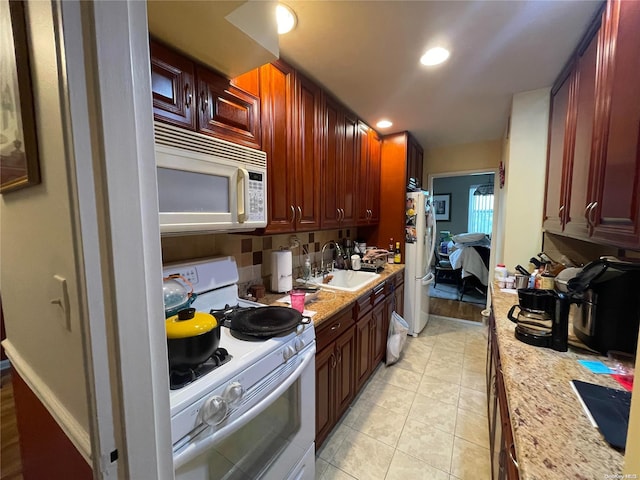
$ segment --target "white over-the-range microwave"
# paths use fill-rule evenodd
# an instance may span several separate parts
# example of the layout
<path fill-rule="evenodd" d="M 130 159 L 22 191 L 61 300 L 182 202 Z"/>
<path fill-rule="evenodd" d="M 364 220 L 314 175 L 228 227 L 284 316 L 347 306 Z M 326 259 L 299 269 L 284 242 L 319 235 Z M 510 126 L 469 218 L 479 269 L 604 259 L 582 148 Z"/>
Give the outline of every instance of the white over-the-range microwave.
<path fill-rule="evenodd" d="M 267 226 L 267 182 L 266 153 L 256 149 L 246 147 L 205 135 L 155 121 L 155 151 L 157 167 L 160 231 L 163 235 L 209 232 L 250 231 Z"/>

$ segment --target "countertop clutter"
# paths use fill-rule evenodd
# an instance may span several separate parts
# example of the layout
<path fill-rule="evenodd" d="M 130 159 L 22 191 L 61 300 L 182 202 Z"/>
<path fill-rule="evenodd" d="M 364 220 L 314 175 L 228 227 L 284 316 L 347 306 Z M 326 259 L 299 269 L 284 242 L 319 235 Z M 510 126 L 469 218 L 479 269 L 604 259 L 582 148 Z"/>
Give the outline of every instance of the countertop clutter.
<path fill-rule="evenodd" d="M 514 337 L 515 324 L 507 318 L 508 309 L 519 300 L 517 296 L 502 291 L 493 284 L 492 295 L 492 306 L 499 352 L 520 478 L 526 480 L 557 478 L 592 479 L 612 478 L 623 471 L 624 454 L 609 446 L 597 428 L 592 426 L 570 384 L 570 380 L 579 380 L 616 389 L 623 389 L 611 376 L 592 373 L 579 364 L 577 360 L 605 360 L 602 356 L 588 354 L 570 347 L 568 352 L 560 352 L 523 343 Z"/>
<path fill-rule="evenodd" d="M 380 277 L 356 292 L 348 292 L 335 290 L 328 288 L 321 288 L 316 299 L 312 302 L 305 305 L 305 308 L 317 312 L 313 317 L 314 325 L 317 327 L 324 321 L 348 306 L 352 304 L 364 293 L 404 269 L 404 264 L 386 264 L 384 270 L 380 273 Z M 259 299 L 261 304 L 287 306 L 289 304 L 276 302 L 283 297 L 283 293 L 267 293 L 264 298 Z"/>

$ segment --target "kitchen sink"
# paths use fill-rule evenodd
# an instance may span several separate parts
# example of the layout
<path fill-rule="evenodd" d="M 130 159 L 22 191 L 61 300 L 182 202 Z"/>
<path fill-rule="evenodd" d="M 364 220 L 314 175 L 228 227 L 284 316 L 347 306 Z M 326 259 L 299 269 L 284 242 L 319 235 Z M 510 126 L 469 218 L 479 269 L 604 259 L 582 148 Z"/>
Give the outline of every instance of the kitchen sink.
<path fill-rule="evenodd" d="M 315 277 L 311 277 L 306 284 L 316 285 L 332 289 L 351 292 L 354 292 L 377 280 L 381 274 L 370 272 L 347 270 L 335 270 L 325 275 L 319 275 Z M 304 279 L 296 279 L 300 283 L 304 283 Z"/>

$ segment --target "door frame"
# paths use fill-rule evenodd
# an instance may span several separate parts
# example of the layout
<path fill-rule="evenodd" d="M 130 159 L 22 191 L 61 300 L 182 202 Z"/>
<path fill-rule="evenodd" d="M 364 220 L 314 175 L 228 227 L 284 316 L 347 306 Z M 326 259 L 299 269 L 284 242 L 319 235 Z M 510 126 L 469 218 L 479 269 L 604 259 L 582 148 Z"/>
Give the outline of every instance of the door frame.
<path fill-rule="evenodd" d="M 498 229 L 498 223 L 500 208 L 500 194 L 494 190 L 494 204 L 492 224 L 492 232 L 491 237 L 489 266 L 495 265 L 496 259 L 496 251 L 501 248 L 502 240 L 502 233 Z M 480 174 L 494 174 L 494 185 L 500 184 L 496 180 L 499 176 L 499 168 L 488 168 L 484 169 L 470 170 L 429 174 L 428 179 L 429 192 L 433 193 L 433 179 L 440 178 L 475 175 Z M 491 268 L 489 268 L 488 283 L 490 283 L 493 277 L 491 273 Z M 488 293 L 486 307 L 490 308 L 490 296 Z"/>

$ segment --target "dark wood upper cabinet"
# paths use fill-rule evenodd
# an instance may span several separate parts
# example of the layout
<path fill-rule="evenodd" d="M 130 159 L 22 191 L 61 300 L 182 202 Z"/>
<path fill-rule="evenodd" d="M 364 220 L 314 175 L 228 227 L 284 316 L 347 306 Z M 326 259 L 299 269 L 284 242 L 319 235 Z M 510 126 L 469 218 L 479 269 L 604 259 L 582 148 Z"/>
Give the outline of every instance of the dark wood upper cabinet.
<path fill-rule="evenodd" d="M 198 64 L 181 54 L 151 39 L 150 46 L 154 119 L 217 137 L 235 143 L 254 148 L 261 148 L 260 115 L 259 97 L 242 89 L 239 84 L 256 91 L 255 80 L 250 73 L 232 82 L 216 72 Z"/>
<path fill-rule="evenodd" d="M 640 71 L 640 1 L 609 0 L 605 14 L 605 38 L 603 43 L 605 63 L 598 80 L 602 90 L 596 108 L 596 115 L 601 121 L 596 139 L 596 163 L 594 173 L 595 196 L 589 214 L 589 220 L 593 230 L 593 238 L 621 247 L 640 248 L 640 90 L 639 86 Z"/>
<path fill-rule="evenodd" d="M 295 75 L 294 69 L 282 62 L 275 62 L 261 67 L 259 72 L 261 96 L 262 129 L 263 149 L 267 154 L 268 200 L 268 223 L 265 233 L 278 233 L 295 231 L 296 210 L 295 205 L 294 125 Z"/>
<path fill-rule="evenodd" d="M 386 249 L 390 239 L 401 242 L 402 255 L 404 255 L 405 211 L 406 192 L 409 178 L 416 178 L 420 181 L 423 165 L 423 148 L 408 131 L 385 135 L 382 139 L 382 148 L 380 168 L 380 193 L 381 197 L 379 222 L 377 228 L 371 238 L 366 238 L 367 242 Z"/>
<path fill-rule="evenodd" d="M 334 228 L 344 225 L 353 225 L 355 221 L 355 174 L 357 169 L 356 146 L 356 138 L 357 118 L 349 113 L 347 109 L 331 97 L 325 95 L 324 110 L 324 145 L 322 167 L 322 228 Z"/>
<path fill-rule="evenodd" d="M 593 160 L 593 132 L 595 116 L 595 106 L 597 58 L 597 51 L 602 31 L 599 26 L 588 41 L 586 48 L 580 54 L 577 60 L 572 93 L 572 117 L 568 120 L 573 130 L 570 136 L 572 147 L 567 153 L 565 179 L 565 216 L 564 221 L 565 231 L 572 236 L 584 237 L 588 235 L 587 208 L 590 191 L 589 184 L 590 167 Z"/>
<path fill-rule="evenodd" d="M 357 214 L 356 221 L 357 225 L 366 226 L 377 225 L 380 217 L 380 176 L 381 154 L 381 140 L 377 133 L 363 122 L 358 120 L 357 131 L 357 149 L 358 166 L 356 180 L 356 196 Z"/>
<path fill-rule="evenodd" d="M 152 40 L 150 46 L 152 87 L 154 118 L 177 126 L 195 130 L 196 126 L 195 103 L 195 66 L 192 61 Z"/>
<path fill-rule="evenodd" d="M 547 231 L 558 233 L 562 232 L 565 205 L 562 194 L 564 153 L 565 145 L 565 137 L 571 80 L 572 77 L 570 73 L 564 78 L 559 86 L 552 91 L 551 102 L 546 179 L 546 195 L 543 226 Z"/>
<path fill-rule="evenodd" d="M 208 133 L 223 139 L 254 148 L 261 148 L 259 98 L 231 85 L 230 81 L 216 73 L 198 65 L 196 71 L 198 90 L 198 130 L 203 133 Z"/>
<path fill-rule="evenodd" d="M 297 139 L 295 160 L 296 184 L 296 201 L 297 221 L 296 230 L 320 230 L 320 191 L 317 187 L 321 182 L 321 140 L 322 136 L 321 117 L 321 99 L 322 91 L 317 85 L 301 75 L 297 73 L 296 92 L 296 125 Z"/>
<path fill-rule="evenodd" d="M 548 231 L 622 248 L 640 249 L 640 90 L 637 86 L 640 73 L 640 2 L 609 0 L 604 10 L 598 13 L 571 61 L 552 91 L 544 228 Z"/>

